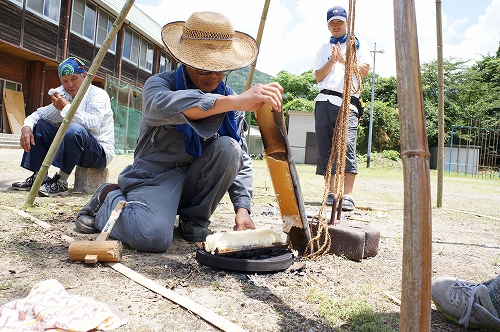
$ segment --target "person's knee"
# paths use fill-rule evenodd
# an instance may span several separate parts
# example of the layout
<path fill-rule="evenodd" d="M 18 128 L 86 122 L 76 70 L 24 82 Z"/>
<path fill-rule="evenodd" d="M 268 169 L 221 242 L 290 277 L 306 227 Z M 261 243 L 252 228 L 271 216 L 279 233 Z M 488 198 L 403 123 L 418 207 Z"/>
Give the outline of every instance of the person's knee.
<path fill-rule="evenodd" d="M 241 162 L 242 156 L 242 151 L 241 147 L 238 142 L 230 137 L 226 136 L 222 136 L 216 140 L 214 155 L 222 162 L 229 165 L 232 164 L 237 164 Z"/>
<path fill-rule="evenodd" d="M 129 245 L 133 248 L 143 252 L 164 252 L 168 250 L 172 243 L 173 236 L 173 232 L 169 231 L 165 227 L 161 228 L 153 227 L 148 227 L 148 230 L 142 230 L 142 232 L 134 234 L 131 239 Z"/>

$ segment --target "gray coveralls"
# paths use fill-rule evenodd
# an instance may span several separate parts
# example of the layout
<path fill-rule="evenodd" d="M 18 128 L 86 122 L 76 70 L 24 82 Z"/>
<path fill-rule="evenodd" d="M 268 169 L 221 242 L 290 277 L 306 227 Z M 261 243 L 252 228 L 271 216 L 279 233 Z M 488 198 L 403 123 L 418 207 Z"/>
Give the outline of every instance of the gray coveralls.
<path fill-rule="evenodd" d="M 211 109 L 219 95 L 195 89 L 175 91 L 175 71 L 153 75 L 146 81 L 143 94 L 143 109 L 140 132 L 133 164 L 126 167 L 118 177 L 119 190 L 112 191 L 108 194 L 95 219 L 95 226 L 101 231 L 119 200 L 141 202 L 127 204 L 113 228 L 110 236 L 140 251 L 153 252 L 162 252 L 167 250 L 172 242 L 176 214 L 182 220 L 192 220 L 205 227 L 210 224 L 210 217 L 227 191 L 235 209 L 245 208 L 251 213 L 251 199 L 253 192 L 253 174 L 244 136 L 245 132 L 244 112 L 239 111 L 237 116 L 239 127 L 240 143 L 228 136 L 215 137 L 225 114 L 220 114 L 196 121 L 189 121 L 182 112 L 196 105 L 205 111 Z M 182 134 L 176 131 L 176 125 L 188 123 L 202 139 L 203 151 L 201 157 L 195 158 L 186 153 Z"/>

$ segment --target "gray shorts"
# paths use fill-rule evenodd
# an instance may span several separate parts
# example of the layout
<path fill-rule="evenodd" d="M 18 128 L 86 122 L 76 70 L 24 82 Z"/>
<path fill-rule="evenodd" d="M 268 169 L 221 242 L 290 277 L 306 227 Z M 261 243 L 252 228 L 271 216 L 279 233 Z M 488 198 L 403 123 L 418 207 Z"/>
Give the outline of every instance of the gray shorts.
<path fill-rule="evenodd" d="M 317 149 L 317 161 L 316 174 L 321 175 L 325 175 L 330 155 L 335 124 L 340 107 L 333 104 L 328 101 L 319 101 L 315 103 L 315 125 Z M 358 116 L 357 111 L 351 110 L 349 116 L 345 172 L 356 174 L 358 173 L 358 167 L 356 159 L 356 143 L 358 124 Z M 335 173 L 335 164 L 332 168 L 332 173 Z"/>

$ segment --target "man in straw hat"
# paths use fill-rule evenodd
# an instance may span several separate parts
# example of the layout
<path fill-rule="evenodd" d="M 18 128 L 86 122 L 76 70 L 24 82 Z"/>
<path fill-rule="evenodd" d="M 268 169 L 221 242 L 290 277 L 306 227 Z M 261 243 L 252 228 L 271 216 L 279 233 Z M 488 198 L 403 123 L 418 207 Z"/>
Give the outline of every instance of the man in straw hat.
<path fill-rule="evenodd" d="M 235 31 L 227 18 L 221 14 L 212 12 L 196 12 L 185 22 L 172 22 L 162 28 L 162 38 L 170 54 L 181 64 L 177 70 L 155 75 L 148 79 L 144 88 L 141 127 L 133 165 L 127 166 L 119 175 L 118 184 L 105 184 L 98 189 L 89 202 L 79 213 L 76 220 L 76 230 L 87 233 L 101 231 L 118 201 L 125 200 L 129 202 L 112 230 L 111 236 L 141 251 L 156 252 L 166 251 L 172 243 L 176 215 L 179 215 L 182 237 L 189 242 L 203 241 L 211 232 L 208 228 L 211 216 L 224 195 L 228 192 L 236 213 L 234 230 L 239 230 L 256 228 L 250 216 L 253 187 L 253 176 L 244 136 L 244 111 L 255 112 L 268 102 L 275 111 L 280 111 L 283 89 L 278 83 L 258 84 L 238 96 L 225 84 L 224 79 L 230 72 L 250 65 L 257 58 L 258 46 L 255 40 L 247 34 Z"/>

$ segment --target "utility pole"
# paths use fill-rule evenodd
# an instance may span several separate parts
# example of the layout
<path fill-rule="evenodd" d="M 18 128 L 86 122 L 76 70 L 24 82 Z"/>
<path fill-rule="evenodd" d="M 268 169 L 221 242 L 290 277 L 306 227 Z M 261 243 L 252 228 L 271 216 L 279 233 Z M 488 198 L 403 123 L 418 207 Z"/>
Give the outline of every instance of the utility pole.
<path fill-rule="evenodd" d="M 368 145 L 367 152 L 367 168 L 371 167 L 370 166 L 371 150 L 372 137 L 373 119 L 373 115 L 374 93 L 375 73 L 376 53 L 380 53 L 382 54 L 386 51 L 382 50 L 378 51 L 376 49 L 376 42 L 374 45 L 374 50 L 369 52 L 373 53 L 373 64 L 371 82 L 371 100 L 370 104 L 369 125 Z"/>

